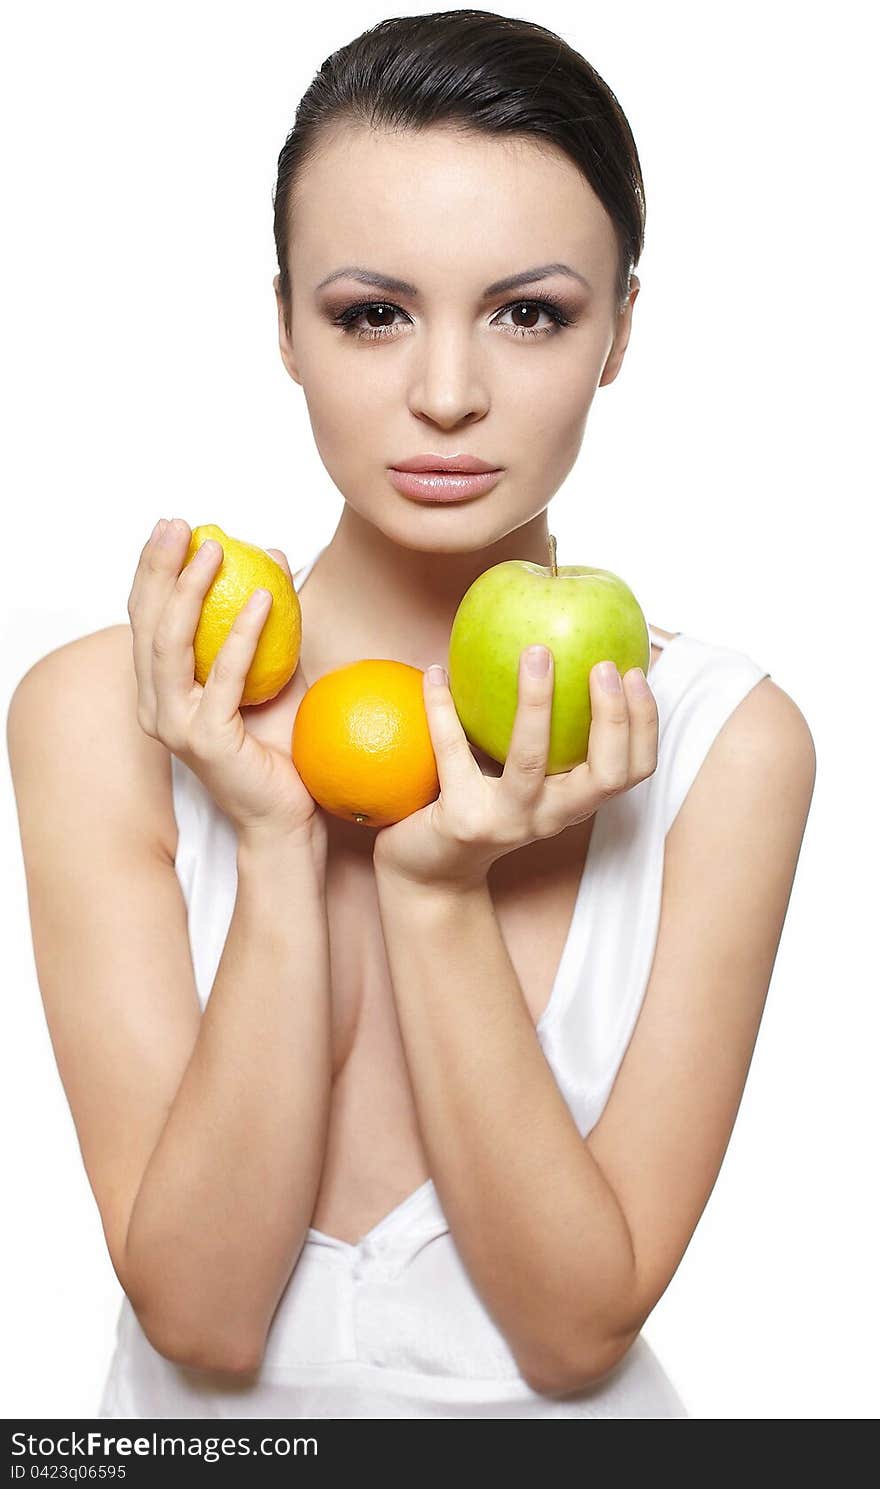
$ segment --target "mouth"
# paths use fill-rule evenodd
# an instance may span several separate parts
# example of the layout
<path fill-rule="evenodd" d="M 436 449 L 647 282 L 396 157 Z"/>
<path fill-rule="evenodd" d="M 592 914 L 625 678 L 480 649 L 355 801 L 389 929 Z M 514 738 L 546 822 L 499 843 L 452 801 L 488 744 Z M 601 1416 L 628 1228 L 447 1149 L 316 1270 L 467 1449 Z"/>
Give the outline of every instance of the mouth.
<path fill-rule="evenodd" d="M 396 489 L 406 496 L 422 502 L 445 503 L 467 500 L 485 493 L 496 485 L 504 473 L 502 469 L 490 469 L 479 471 L 453 471 L 446 469 L 428 469 L 417 471 L 389 467 L 389 478 Z"/>
<path fill-rule="evenodd" d="M 500 469 L 493 464 L 473 455 L 462 453 L 452 456 L 445 456 L 433 453 L 425 453 L 395 463 L 391 468 L 404 472 L 429 473 L 477 474 L 494 472 Z"/>

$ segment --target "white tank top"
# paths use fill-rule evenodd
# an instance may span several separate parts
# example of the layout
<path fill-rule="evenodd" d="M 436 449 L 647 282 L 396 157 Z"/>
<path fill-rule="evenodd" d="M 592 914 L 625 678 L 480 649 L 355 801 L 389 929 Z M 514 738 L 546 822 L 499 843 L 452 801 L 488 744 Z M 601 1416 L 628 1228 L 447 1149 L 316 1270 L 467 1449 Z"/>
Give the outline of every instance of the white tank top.
<path fill-rule="evenodd" d="M 582 1394 L 556 1399 L 536 1393 L 522 1378 L 509 1347 L 468 1276 L 430 1178 L 353 1245 L 311 1227 L 272 1322 L 261 1367 L 243 1382 L 170 1362 L 151 1347 L 125 1294 L 98 1417 L 370 1418 L 458 1418 L 687 1417 L 689 1412 L 642 1334 L 611 1373 Z M 745 654 L 679 633 L 668 642 L 651 630 L 651 641 L 664 650 L 648 671 L 660 721 L 657 769 L 645 780 L 598 810 L 567 937 L 547 1006 L 536 1027 L 536 1036 L 583 1138 L 602 1114 L 636 1024 L 650 974 L 658 929 L 666 835 L 721 726 L 766 671 Z M 179 835 L 175 867 L 186 903 L 195 981 L 203 1010 L 210 994 L 232 916 L 237 884 L 236 832 L 194 773 L 172 754 L 173 800 Z M 299 591 L 322 549 L 294 579 Z"/>

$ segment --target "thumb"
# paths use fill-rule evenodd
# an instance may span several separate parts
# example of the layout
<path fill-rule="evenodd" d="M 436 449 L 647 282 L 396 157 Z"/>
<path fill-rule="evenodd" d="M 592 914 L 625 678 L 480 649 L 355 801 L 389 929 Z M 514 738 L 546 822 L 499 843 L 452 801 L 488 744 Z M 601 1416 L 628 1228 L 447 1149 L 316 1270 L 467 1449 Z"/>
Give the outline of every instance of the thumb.
<path fill-rule="evenodd" d="M 285 555 L 280 549 L 268 548 L 263 550 L 276 560 L 286 573 L 289 578 L 293 581 L 293 576 L 289 564 Z"/>

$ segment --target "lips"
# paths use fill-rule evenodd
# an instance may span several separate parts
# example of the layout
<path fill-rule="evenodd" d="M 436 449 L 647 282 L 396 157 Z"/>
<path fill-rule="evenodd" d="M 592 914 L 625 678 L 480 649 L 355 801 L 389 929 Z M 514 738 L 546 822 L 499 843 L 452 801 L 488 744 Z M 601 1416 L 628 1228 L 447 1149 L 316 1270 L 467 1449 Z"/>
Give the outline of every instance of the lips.
<path fill-rule="evenodd" d="M 398 471 L 418 473 L 433 472 L 469 474 L 477 474 L 497 471 L 501 468 L 477 457 L 462 454 L 450 457 L 445 457 L 434 454 L 424 454 L 396 462 L 390 468 Z"/>
<path fill-rule="evenodd" d="M 422 502 L 435 503 L 455 502 L 476 497 L 493 488 L 503 477 L 503 470 L 497 469 L 480 472 L 470 472 L 430 469 L 419 472 L 389 468 L 389 481 L 405 496 Z"/>

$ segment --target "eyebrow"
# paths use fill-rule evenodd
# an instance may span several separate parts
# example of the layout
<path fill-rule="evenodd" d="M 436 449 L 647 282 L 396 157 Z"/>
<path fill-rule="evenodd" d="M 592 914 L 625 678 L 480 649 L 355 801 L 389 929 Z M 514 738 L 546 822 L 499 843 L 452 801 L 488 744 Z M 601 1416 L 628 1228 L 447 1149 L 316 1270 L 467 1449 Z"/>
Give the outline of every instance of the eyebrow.
<path fill-rule="evenodd" d="M 483 293 L 484 298 L 511 291 L 554 275 L 560 275 L 574 279 L 591 291 L 592 287 L 588 279 L 566 263 L 555 262 L 531 268 L 505 277 L 487 286 Z M 415 286 L 406 281 L 357 266 L 346 266 L 331 273 L 316 286 L 316 292 L 342 277 L 349 277 L 361 283 L 395 294 L 418 298 L 419 292 Z"/>

